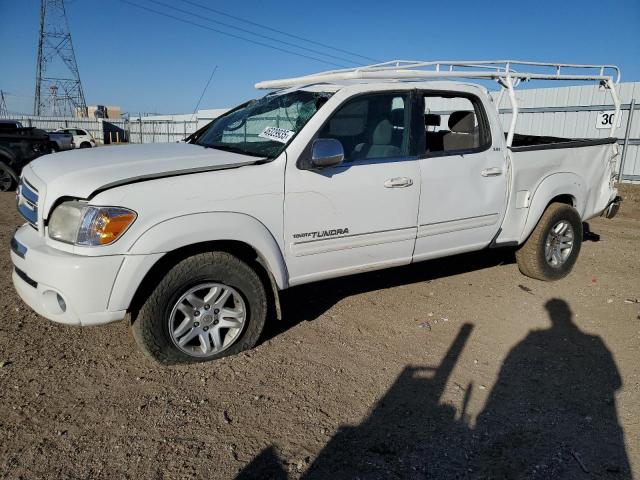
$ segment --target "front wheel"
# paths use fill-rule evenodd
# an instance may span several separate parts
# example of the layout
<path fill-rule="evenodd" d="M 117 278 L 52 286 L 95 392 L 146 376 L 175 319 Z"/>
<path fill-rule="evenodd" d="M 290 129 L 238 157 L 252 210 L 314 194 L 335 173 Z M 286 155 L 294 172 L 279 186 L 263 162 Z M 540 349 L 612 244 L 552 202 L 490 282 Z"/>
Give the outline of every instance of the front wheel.
<path fill-rule="evenodd" d="M 519 269 L 524 275 L 541 280 L 548 281 L 561 279 L 570 273 L 577 259 L 582 244 L 582 221 L 577 211 L 571 206 L 564 204 L 554 203 L 548 206 L 531 235 L 516 253 L 516 257 Z"/>
<path fill-rule="evenodd" d="M 133 336 L 144 353 L 153 360 L 163 364 L 190 363 L 212 360 L 244 351 L 256 345 L 262 332 L 267 317 L 267 298 L 264 286 L 257 273 L 243 261 L 226 252 L 207 252 L 188 257 L 177 264 L 167 273 L 142 306 L 133 320 L 132 327 Z"/>

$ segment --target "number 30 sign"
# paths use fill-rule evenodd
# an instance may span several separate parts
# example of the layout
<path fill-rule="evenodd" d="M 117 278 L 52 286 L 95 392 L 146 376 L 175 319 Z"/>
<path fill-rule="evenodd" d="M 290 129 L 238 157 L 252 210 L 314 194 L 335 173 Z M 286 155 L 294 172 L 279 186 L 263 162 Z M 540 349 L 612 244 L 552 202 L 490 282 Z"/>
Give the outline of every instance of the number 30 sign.
<path fill-rule="evenodd" d="M 596 121 L 596 129 L 602 129 L 611 128 L 613 124 L 615 115 L 615 111 L 602 111 L 598 113 Z M 618 118 L 616 123 L 617 123 L 616 127 L 621 127 L 621 118 Z"/>

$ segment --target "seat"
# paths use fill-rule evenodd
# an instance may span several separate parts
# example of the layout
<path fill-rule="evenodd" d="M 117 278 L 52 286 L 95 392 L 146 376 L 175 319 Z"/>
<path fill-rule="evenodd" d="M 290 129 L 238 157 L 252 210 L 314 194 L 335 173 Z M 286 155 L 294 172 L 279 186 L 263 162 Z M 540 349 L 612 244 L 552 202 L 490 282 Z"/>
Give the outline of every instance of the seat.
<path fill-rule="evenodd" d="M 443 137 L 443 147 L 445 151 L 451 151 L 472 149 L 478 147 L 478 137 L 475 125 L 475 113 L 470 111 L 456 111 L 450 114 L 448 124 L 450 132 L 446 133 Z"/>
<path fill-rule="evenodd" d="M 385 118 L 379 122 L 373 130 L 371 136 L 371 143 L 363 143 L 359 144 L 355 147 L 352 157 L 358 159 L 383 158 L 397 157 L 401 155 L 401 148 L 392 144 L 393 126 L 389 120 Z"/>

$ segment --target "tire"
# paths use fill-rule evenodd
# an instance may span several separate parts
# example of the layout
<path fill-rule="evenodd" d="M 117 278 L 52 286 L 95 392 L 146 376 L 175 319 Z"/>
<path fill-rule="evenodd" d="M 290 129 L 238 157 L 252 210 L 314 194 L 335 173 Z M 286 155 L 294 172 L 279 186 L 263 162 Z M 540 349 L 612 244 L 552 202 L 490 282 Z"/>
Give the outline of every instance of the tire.
<path fill-rule="evenodd" d="M 79 148 L 91 148 L 91 144 L 88 142 L 83 142 L 81 143 Z"/>
<path fill-rule="evenodd" d="M 55 153 L 59 151 L 59 148 L 57 144 L 53 143 L 51 145 L 51 153 Z"/>
<path fill-rule="evenodd" d="M 524 275 L 540 280 L 549 281 L 561 279 L 570 273 L 577 259 L 581 247 L 583 230 L 581 218 L 578 213 L 572 206 L 558 203 L 551 203 L 547 208 L 530 236 L 516 253 L 516 258 L 519 269 Z"/>
<path fill-rule="evenodd" d="M 12 169 L 0 161 L 0 192 L 7 192 L 15 189 L 16 184 L 15 180 L 16 176 Z"/>
<path fill-rule="evenodd" d="M 145 355 L 156 362 L 167 365 L 208 361 L 239 353 L 256 346 L 267 319 L 268 303 L 265 288 L 256 271 L 243 261 L 226 252 L 217 251 L 193 255 L 181 261 L 170 269 L 133 317 L 131 328 L 134 338 Z M 229 293 L 226 304 L 218 304 L 213 293 L 219 286 L 224 297 L 224 287 Z M 244 316 L 241 328 L 223 328 L 229 323 L 240 324 L 239 316 Z M 190 335 L 196 335 L 180 347 L 179 343 Z M 207 302 L 207 292 L 214 296 Z M 189 310 L 189 316 L 182 314 L 183 310 Z M 225 317 L 225 312 L 238 317 Z M 204 353 L 205 345 L 212 350 Z M 188 326 L 182 328 L 184 321 Z M 200 301 L 199 306 L 192 306 Z"/>

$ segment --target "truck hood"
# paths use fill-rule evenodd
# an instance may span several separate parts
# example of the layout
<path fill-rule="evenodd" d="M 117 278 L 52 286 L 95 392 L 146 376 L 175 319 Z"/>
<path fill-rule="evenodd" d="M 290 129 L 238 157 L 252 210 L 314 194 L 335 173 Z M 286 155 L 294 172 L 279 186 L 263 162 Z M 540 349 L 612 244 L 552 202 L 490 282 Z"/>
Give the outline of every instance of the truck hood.
<path fill-rule="evenodd" d="M 29 164 L 24 174 L 29 182 L 35 185 L 39 190 L 46 189 L 44 212 L 48 212 L 50 206 L 58 198 L 63 197 L 90 198 L 94 193 L 120 185 L 156 178 L 236 167 L 252 164 L 265 159 L 184 143 L 159 143 L 81 149 L 42 156 Z M 30 169 L 37 179 L 28 174 Z"/>

